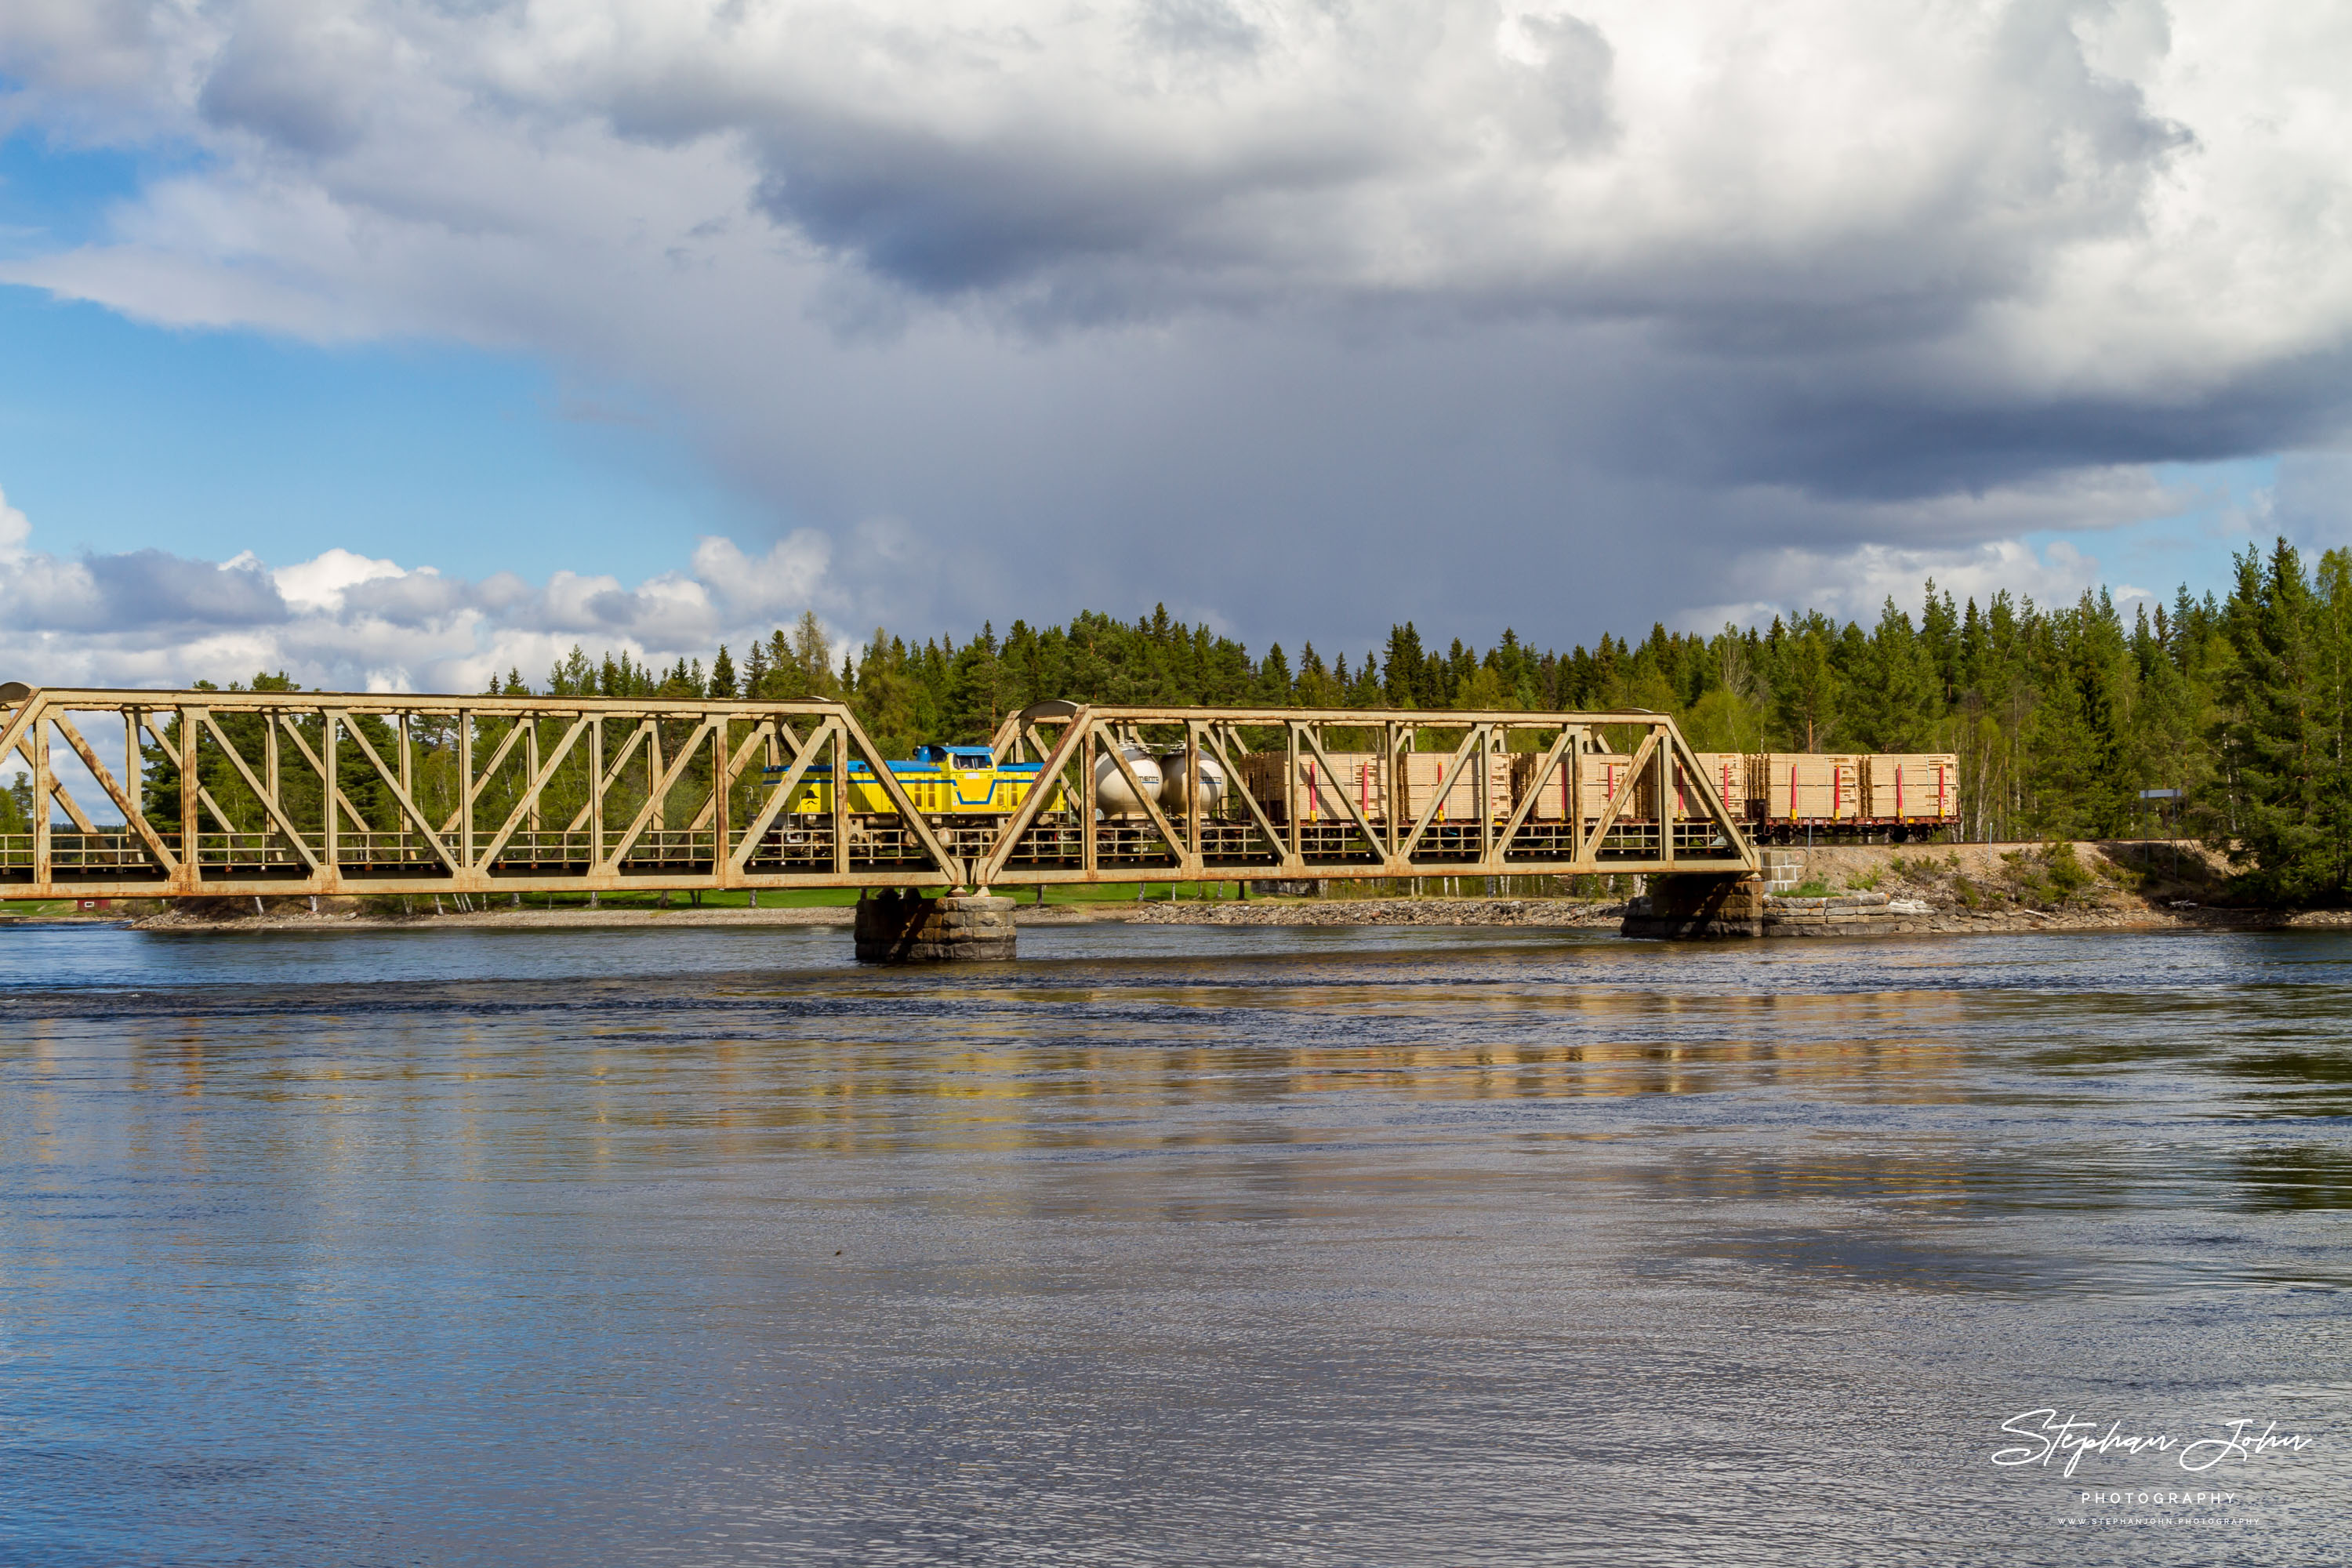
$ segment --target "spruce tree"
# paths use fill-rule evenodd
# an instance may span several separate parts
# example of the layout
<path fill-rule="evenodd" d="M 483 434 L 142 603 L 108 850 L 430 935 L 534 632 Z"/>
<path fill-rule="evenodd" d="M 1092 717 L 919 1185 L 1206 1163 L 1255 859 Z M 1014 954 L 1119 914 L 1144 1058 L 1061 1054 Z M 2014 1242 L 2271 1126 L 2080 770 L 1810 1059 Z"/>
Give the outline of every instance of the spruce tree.
<path fill-rule="evenodd" d="M 2222 774 L 2201 802 L 2209 837 L 2243 870 L 2249 886 L 2272 898 L 2296 901 L 2343 895 L 2352 848 L 2352 814 L 2345 811 L 2340 717 L 2329 689 L 2336 633 L 2330 606 L 2315 595 L 2295 550 L 2281 538 L 2265 563 L 2251 547 L 2236 560 L 2236 584 L 2223 613 L 2223 627 L 2235 659 L 2222 679 L 2222 717 L 2215 733 Z"/>

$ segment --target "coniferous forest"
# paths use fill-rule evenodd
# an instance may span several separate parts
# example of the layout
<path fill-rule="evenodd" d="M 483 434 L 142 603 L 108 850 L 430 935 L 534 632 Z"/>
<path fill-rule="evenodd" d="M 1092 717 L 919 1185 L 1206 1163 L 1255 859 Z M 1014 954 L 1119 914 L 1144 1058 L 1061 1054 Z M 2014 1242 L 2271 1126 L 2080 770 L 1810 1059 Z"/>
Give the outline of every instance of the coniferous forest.
<path fill-rule="evenodd" d="M 551 692 L 845 698 L 890 755 L 924 740 L 984 741 L 1004 713 L 1048 698 L 1118 703 L 1550 710 L 1643 709 L 1673 712 L 1698 751 L 1949 751 L 1960 758 L 1963 834 L 1972 841 L 2122 837 L 2180 828 L 2231 851 L 2255 893 L 2297 901 L 2342 898 L 2352 881 L 2352 552 L 2329 551 L 2311 565 L 2283 539 L 2266 556 L 2250 547 L 2237 561 L 2228 597 L 2179 591 L 2172 602 L 2124 617 L 2105 590 L 2052 607 L 2005 593 L 1961 604 L 1929 582 L 1917 620 L 1888 600 L 1873 626 L 1812 614 L 1705 636 L 1652 627 L 1639 641 L 1610 633 L 1560 653 L 1505 631 L 1490 647 L 1428 646 L 1410 621 L 1361 652 L 1272 644 L 1261 653 L 1159 610 L 1132 623 L 1088 611 L 1060 626 L 908 642 L 880 628 L 857 650 L 834 648 L 813 615 L 738 656 L 727 648 L 661 673 L 611 656 L 594 664 L 579 649 L 550 676 Z M 2143 800 L 2150 789 L 2181 790 L 2179 803 Z M 518 670 L 501 689 L 529 689 Z"/>
<path fill-rule="evenodd" d="M 1959 757 L 1962 832 L 1969 840 L 2017 841 L 2193 834 L 2229 852 L 2252 896 L 2294 902 L 2342 900 L 2352 882 L 2352 555 L 2331 550 L 2311 566 L 2282 540 L 2266 556 L 2250 549 L 2237 559 L 2230 592 L 2122 614 L 2105 591 L 2053 607 L 2003 593 L 1961 604 L 1929 583 L 1918 620 L 1888 601 L 1869 626 L 1814 613 L 1707 636 L 1653 628 L 1640 640 L 1608 633 L 1560 653 L 1505 631 L 1490 647 L 1429 646 L 1411 622 L 1392 627 L 1383 646 L 1357 651 L 1271 645 L 1262 652 L 1159 611 L 1132 622 L 1087 611 L 1060 625 L 911 642 L 880 628 L 855 650 L 835 647 L 813 613 L 740 652 L 722 647 L 664 670 L 575 648 L 537 690 L 551 695 L 845 699 L 887 755 L 905 755 L 920 741 L 984 741 L 1005 714 L 1046 698 L 1105 703 L 1559 710 L 1638 709 L 1673 712 L 1696 750 L 1950 752 Z M 536 689 L 514 669 L 494 689 L 520 696 Z M 2179 799 L 2149 802 L 2147 790 L 2179 790 Z M 0 817 L 22 815 L 17 802 L 0 799 Z M 254 683 L 285 689 L 283 675 Z"/>

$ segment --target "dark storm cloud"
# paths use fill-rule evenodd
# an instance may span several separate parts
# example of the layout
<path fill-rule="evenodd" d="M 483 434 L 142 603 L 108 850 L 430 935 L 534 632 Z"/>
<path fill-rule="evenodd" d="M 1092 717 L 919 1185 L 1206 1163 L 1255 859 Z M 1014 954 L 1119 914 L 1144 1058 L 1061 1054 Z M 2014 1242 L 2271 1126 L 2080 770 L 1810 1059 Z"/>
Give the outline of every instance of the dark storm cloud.
<path fill-rule="evenodd" d="M 118 244 L 0 267 L 5 275 L 158 320 L 319 333 L 440 332 L 539 353 L 590 384 L 646 387 L 711 462 L 814 541 L 775 567 L 761 604 L 796 595 L 840 617 L 938 627 L 1153 602 L 1245 632 L 1360 641 L 1402 614 L 1486 636 L 1499 620 L 1559 636 L 1785 594 L 1859 594 L 1924 563 L 2010 562 L 2021 535 L 2130 522 L 2166 504 L 2139 466 L 2342 443 L 2352 377 L 2352 19 L 2327 8 L 2186 0 L 1681 0 L 1517 5 L 1455 0 L 1158 0 L 1077 8 L 1052 0 L 686 6 L 649 0 L 492 8 L 381 0 L 151 10 L 102 37 L 68 0 L 32 0 L 0 57 L 37 101 L 102 120 L 149 39 L 148 101 L 122 138 L 171 121 L 218 162 L 126 210 Z M 520 566 L 575 571 L 531 610 L 549 637 L 703 624 L 672 587 L 595 578 L 594 542 L 562 538 Z M 432 622 L 454 587 L 354 587 L 387 621 Z"/>
<path fill-rule="evenodd" d="M 210 64 L 196 100 L 197 110 L 213 125 L 246 131 L 295 153 L 320 157 L 346 152 L 358 143 L 363 132 L 359 106 L 349 81 L 315 39 L 299 28 L 247 27 L 237 30 Z"/>

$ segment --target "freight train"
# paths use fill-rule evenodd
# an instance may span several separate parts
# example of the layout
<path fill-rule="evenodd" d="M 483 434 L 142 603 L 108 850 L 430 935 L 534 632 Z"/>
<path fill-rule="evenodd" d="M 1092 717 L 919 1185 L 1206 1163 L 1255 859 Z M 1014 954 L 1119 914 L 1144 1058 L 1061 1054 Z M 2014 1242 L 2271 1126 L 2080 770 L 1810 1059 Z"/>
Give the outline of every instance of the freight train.
<path fill-rule="evenodd" d="M 1899 843 L 1959 826 L 1957 757 L 1947 753 L 1694 752 L 1699 770 L 1748 836 L 1766 842 L 1812 837 L 1885 837 Z M 1012 816 L 1038 784 L 1043 764 L 998 761 L 987 746 L 926 744 L 911 759 L 886 763 L 917 810 L 933 822 L 980 826 Z M 1324 762 L 1301 757 L 1295 797 L 1304 822 L 1349 819 L 1350 804 L 1370 821 L 1387 820 L 1393 786 L 1379 753 L 1339 752 Z M 1564 766 L 1554 770 L 1526 817 L 1531 823 L 1594 822 L 1622 782 L 1633 758 L 1597 748 L 1581 758 L 1576 784 Z M 1122 751 L 1145 798 L 1171 816 L 1186 815 L 1184 754 L 1129 743 Z M 1486 773 L 1490 819 L 1508 821 L 1534 783 L 1540 760 L 1530 752 L 1496 752 Z M 1243 786 L 1272 820 L 1281 823 L 1291 808 L 1286 753 L 1258 752 L 1239 760 Z M 1435 798 L 1451 754 L 1433 752 L 1404 754 L 1401 805 L 1406 820 L 1418 820 Z M 1097 809 L 1107 818 L 1132 819 L 1148 815 L 1126 775 L 1107 753 L 1095 763 Z M 896 804 L 866 763 L 853 761 L 847 769 L 847 812 L 856 818 L 896 817 Z M 834 810 L 831 769 L 822 763 L 809 768 L 786 808 L 789 813 L 819 816 Z M 1203 817 L 1217 819 L 1237 815 L 1225 771 L 1204 755 L 1198 763 Z M 1465 768 L 1446 791 L 1434 820 L 1474 823 L 1480 816 L 1475 769 Z M 1628 824 L 1656 820 L 1655 778 L 1645 770 L 1618 817 Z M 1685 772 L 1677 779 L 1677 816 L 1686 819 L 1704 815 Z M 1059 787 L 1043 816 L 1066 817 L 1075 806 Z"/>

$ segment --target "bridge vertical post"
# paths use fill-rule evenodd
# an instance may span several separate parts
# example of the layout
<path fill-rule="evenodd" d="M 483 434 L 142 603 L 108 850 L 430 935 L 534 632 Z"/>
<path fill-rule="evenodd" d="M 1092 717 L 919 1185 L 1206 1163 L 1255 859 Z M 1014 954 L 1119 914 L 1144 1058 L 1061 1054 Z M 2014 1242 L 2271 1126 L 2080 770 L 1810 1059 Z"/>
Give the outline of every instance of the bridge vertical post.
<path fill-rule="evenodd" d="M 145 802 L 143 763 L 138 745 L 138 709 L 127 707 L 124 710 L 125 772 L 123 776 L 124 789 L 130 800 L 139 806 L 143 816 Z"/>
<path fill-rule="evenodd" d="M 322 708 L 320 711 L 322 748 L 320 760 L 322 772 L 323 844 L 325 870 L 331 880 L 339 880 L 340 838 L 337 721 L 333 710 Z M 187 862 L 192 880 L 195 864 L 191 857 Z"/>
<path fill-rule="evenodd" d="M 1097 870 L 1099 859 L 1097 829 L 1097 790 L 1096 778 L 1097 731 L 1094 720 L 1089 715 L 1078 751 L 1081 778 L 1082 868 L 1090 875 Z"/>
<path fill-rule="evenodd" d="M 193 894 L 197 891 L 200 877 L 199 841 L 201 828 L 196 725 L 192 710 L 184 704 L 176 709 L 176 741 L 179 752 L 181 827 L 184 891 Z"/>
<path fill-rule="evenodd" d="M 1280 874 L 1293 874 L 1303 863 L 1303 841 L 1299 805 L 1299 761 L 1298 727 L 1295 721 L 1285 724 L 1286 759 L 1284 798 L 1286 814 L 1285 831 L 1287 840 L 1286 864 Z"/>
<path fill-rule="evenodd" d="M 461 709 L 457 716 L 457 744 L 459 800 L 458 828 L 458 859 L 468 872 L 475 870 L 475 793 L 473 782 L 473 744 L 476 716 L 472 710 Z M 274 794 L 276 786 L 274 775 L 270 784 Z"/>
<path fill-rule="evenodd" d="M 832 726 L 829 737 L 832 786 L 831 790 L 833 857 L 835 874 L 845 876 L 849 868 L 848 820 L 848 773 L 849 752 L 847 729 L 837 721 Z"/>
<path fill-rule="evenodd" d="M 541 789 L 534 786 L 541 774 L 540 716 L 535 712 L 525 715 L 521 721 L 528 725 L 525 740 L 525 773 L 528 805 L 526 825 L 532 837 L 533 853 L 538 854 L 539 837 L 542 830 Z"/>
<path fill-rule="evenodd" d="M 1402 840 L 1397 811 L 1392 803 L 1399 799 L 1394 787 L 1395 782 L 1398 726 L 1392 721 L 1382 727 L 1377 766 L 1384 793 L 1381 805 L 1382 830 L 1386 841 L 1384 858 L 1393 860 L 1399 853 Z"/>
<path fill-rule="evenodd" d="M 1678 813 L 1678 803 L 1675 793 L 1676 776 L 1674 731 L 1663 724 L 1659 730 L 1659 818 L 1661 837 L 1660 858 L 1670 869 L 1675 862 L 1675 832 Z"/>
<path fill-rule="evenodd" d="M 1494 839 L 1491 783 L 1493 728 L 1490 724 L 1481 724 L 1476 731 L 1477 757 L 1475 782 L 1478 794 L 1479 859 L 1483 865 L 1501 859 Z"/>
<path fill-rule="evenodd" d="M 667 793 L 659 788 L 664 771 L 660 721 L 656 718 L 649 721 L 646 732 L 646 792 L 652 809 L 648 826 L 651 831 L 659 835 L 667 830 Z M 714 789 L 722 775 L 723 768 L 715 766 L 713 771 Z M 723 755 L 723 735 L 718 745 L 718 754 Z"/>
<path fill-rule="evenodd" d="M 600 712 L 590 721 L 591 763 L 589 773 L 590 795 L 588 826 L 590 837 L 589 864 L 592 877 L 602 868 L 604 851 L 604 715 Z"/>
<path fill-rule="evenodd" d="M 1198 724 L 1187 721 L 1184 762 L 1185 778 L 1187 848 L 1196 875 L 1205 869 L 1202 824 L 1201 779 L 1201 735 Z"/>
<path fill-rule="evenodd" d="M 37 713 L 30 727 L 28 752 L 33 770 L 33 876 L 36 886 L 46 886 L 53 880 L 53 861 L 51 770 L 47 715 Z"/>
<path fill-rule="evenodd" d="M 713 847 L 713 879 L 718 887 L 730 887 L 737 879 L 730 849 L 732 831 L 731 779 L 728 771 L 731 752 L 730 722 L 722 716 L 711 731 L 711 785 Z"/>
<path fill-rule="evenodd" d="M 1590 731 L 1576 726 L 1568 745 L 1562 765 L 1564 776 L 1562 813 L 1563 831 L 1570 846 L 1571 861 L 1580 858 L 1583 843 L 1583 756 L 1591 744 Z"/>

